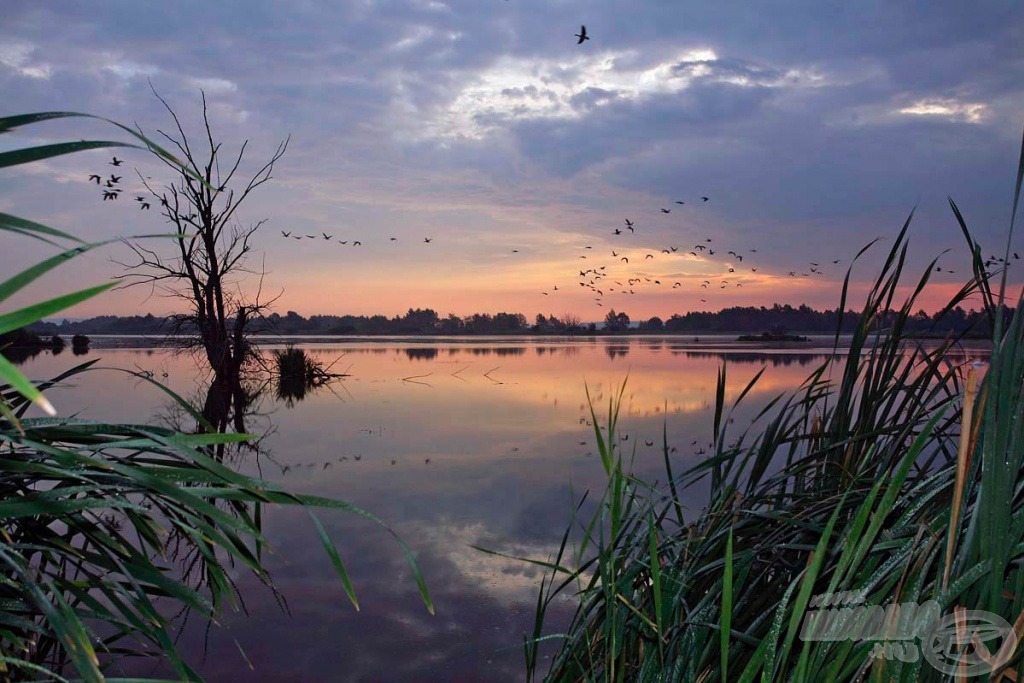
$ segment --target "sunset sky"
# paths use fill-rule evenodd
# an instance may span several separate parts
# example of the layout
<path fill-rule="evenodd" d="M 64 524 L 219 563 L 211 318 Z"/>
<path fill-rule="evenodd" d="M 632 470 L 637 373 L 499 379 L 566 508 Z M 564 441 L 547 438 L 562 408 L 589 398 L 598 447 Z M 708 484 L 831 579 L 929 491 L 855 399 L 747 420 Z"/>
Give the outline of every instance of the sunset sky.
<path fill-rule="evenodd" d="M 247 159 L 257 168 L 288 135 L 291 142 L 270 183 L 254 194 L 239 217 L 245 224 L 266 218 L 251 266 L 266 265 L 265 293 L 282 293 L 275 310 L 314 314 L 398 314 L 413 306 L 462 315 L 474 312 L 571 313 L 597 321 L 612 307 L 637 319 L 697 309 L 780 303 L 835 307 L 844 270 L 859 247 L 880 236 L 879 256 L 914 207 L 911 269 L 916 275 L 927 261 L 950 248 L 924 307 L 934 309 L 967 278 L 967 251 L 945 197 L 955 198 L 987 254 L 1003 254 L 1024 118 L 1024 5 L 1014 0 L 846 3 L 799 0 L 760 2 L 437 0 L 82 2 L 4 0 L 0 12 L 0 115 L 52 110 L 85 111 L 140 125 L 150 135 L 173 124 L 150 89 L 150 82 L 198 136 L 200 91 L 206 91 L 215 136 L 232 150 L 248 139 Z M 125 151 L 125 197 L 105 203 L 87 175 L 111 173 L 110 153 L 94 152 L 0 171 L 0 210 L 51 224 L 90 240 L 167 230 L 157 211 L 141 211 L 128 194 L 141 186 L 133 169 L 164 183 L 172 177 L 142 151 Z M 120 272 L 126 249 L 113 244 L 63 268 L 17 304 L 104 281 Z M 170 312 L 176 303 L 138 288 L 109 293 L 68 313 L 75 316 Z M 79 120 L 34 127 L 0 139 L 2 150 L 59 139 L 118 138 L 114 128 Z M 5 236 L 0 275 L 7 276 L 52 252 L 45 245 Z M 605 265 L 600 308 L 578 273 Z M 853 272 L 858 284 L 875 272 L 870 257 Z M 616 291 L 631 278 L 641 278 L 629 295 Z M 282 237 L 281 230 L 319 237 L 297 240 Z M 698 242 L 717 252 L 689 255 Z M 575 44 L 582 23 L 592 39 Z M 801 277 L 817 262 L 824 274 Z"/>

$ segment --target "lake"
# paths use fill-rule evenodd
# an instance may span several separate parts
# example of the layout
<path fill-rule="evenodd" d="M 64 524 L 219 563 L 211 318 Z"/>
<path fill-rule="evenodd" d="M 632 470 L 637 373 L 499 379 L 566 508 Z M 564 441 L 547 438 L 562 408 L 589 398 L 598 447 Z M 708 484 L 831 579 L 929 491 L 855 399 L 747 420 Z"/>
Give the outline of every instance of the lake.
<path fill-rule="evenodd" d="M 795 389 L 833 350 L 827 337 L 798 349 L 766 349 L 728 343 L 727 338 L 602 337 L 589 339 L 501 338 L 301 341 L 306 352 L 348 376 L 296 402 L 277 401 L 271 386 L 257 402 L 246 429 L 261 436 L 259 454 L 242 454 L 233 465 L 296 491 L 342 499 L 375 513 L 410 546 L 424 573 L 438 613 L 427 613 L 399 547 L 385 529 L 354 515 L 331 511 L 317 513 L 345 560 L 362 608 L 357 613 L 346 597 L 305 512 L 269 509 L 264 529 L 273 551 L 267 562 L 280 593 L 279 598 L 246 572 L 236 574 L 246 610 L 226 614 L 219 628 L 190 621 L 184 629 L 181 645 L 208 680 L 307 681 L 455 681 L 464 680 L 515 681 L 523 679 L 522 635 L 530 630 L 541 573 L 523 563 L 488 555 L 469 546 L 477 545 L 517 556 L 551 559 L 582 492 L 603 490 L 603 474 L 590 421 L 587 388 L 600 416 L 606 414 L 609 399 L 626 380 L 620 417 L 621 448 L 639 475 L 665 481 L 661 431 L 666 430 L 675 472 L 696 464 L 709 449 L 717 373 L 727 361 L 727 399 L 734 399 L 763 367 L 766 373 L 732 416 L 736 429 L 750 422 L 757 410 L 778 393 Z M 47 393 L 62 415 L 121 422 L 175 420 L 168 396 L 146 382 L 112 371 L 97 369 Z M 100 348 L 84 356 L 40 354 L 21 367 L 34 380 L 46 379 L 84 360 L 99 358 L 98 366 L 147 371 L 175 391 L 199 402 L 206 378 L 192 357 L 163 348 Z M 563 603 L 550 614 L 548 633 L 566 626 L 573 606 Z M 135 663 L 124 672 L 151 675 L 167 672 L 155 665 Z M 700 512 L 702 491 L 693 490 L 688 516 Z"/>

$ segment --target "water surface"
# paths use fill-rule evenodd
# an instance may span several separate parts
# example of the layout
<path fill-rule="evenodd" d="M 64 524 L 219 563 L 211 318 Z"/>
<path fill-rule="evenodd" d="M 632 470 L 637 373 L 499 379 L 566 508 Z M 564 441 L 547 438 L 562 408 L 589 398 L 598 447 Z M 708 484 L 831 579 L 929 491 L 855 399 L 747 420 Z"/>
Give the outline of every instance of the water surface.
<path fill-rule="evenodd" d="M 277 402 L 270 387 L 247 422 L 248 431 L 263 435 L 259 455 L 241 456 L 234 465 L 300 492 L 335 497 L 366 508 L 386 522 L 408 543 L 422 568 L 438 612 L 428 615 L 399 549 L 385 530 L 353 515 L 324 511 L 320 516 L 346 562 L 363 610 L 353 610 L 304 512 L 270 509 L 264 523 L 273 552 L 267 562 L 280 592 L 280 599 L 242 570 L 235 574 L 248 612 L 229 612 L 218 629 L 193 622 L 185 628 L 182 643 L 202 674 L 212 681 L 476 680 L 511 681 L 523 679 L 521 636 L 531 628 L 540 575 L 526 564 L 487 555 L 469 547 L 476 544 L 514 555 L 548 559 L 556 548 L 576 502 L 585 490 L 603 488 L 586 391 L 603 416 L 610 398 L 626 380 L 620 417 L 621 445 L 638 474 L 664 481 L 662 430 L 666 428 L 676 472 L 698 463 L 709 448 L 717 372 L 727 362 L 727 398 L 735 398 L 762 367 L 766 373 L 733 416 L 736 430 L 778 393 L 794 389 L 833 350 L 828 342 L 796 349 L 763 349 L 687 339 L 641 337 L 584 339 L 347 340 L 343 343 L 302 343 L 307 352 L 349 376 L 299 401 Z M 162 391 L 122 373 L 96 369 L 49 394 L 62 413 L 99 420 L 148 422 L 178 417 Z M 166 349 L 95 349 L 85 359 L 100 358 L 99 366 L 148 371 L 179 393 L 200 400 L 206 379 L 192 358 Z M 45 379 L 83 360 L 66 354 L 36 356 L 23 367 L 32 379 Z M 563 627 L 571 613 L 567 604 L 554 611 L 548 631 Z M 154 676 L 163 671 L 149 664 L 125 670 Z M 700 490 L 689 495 L 690 515 L 700 511 Z"/>

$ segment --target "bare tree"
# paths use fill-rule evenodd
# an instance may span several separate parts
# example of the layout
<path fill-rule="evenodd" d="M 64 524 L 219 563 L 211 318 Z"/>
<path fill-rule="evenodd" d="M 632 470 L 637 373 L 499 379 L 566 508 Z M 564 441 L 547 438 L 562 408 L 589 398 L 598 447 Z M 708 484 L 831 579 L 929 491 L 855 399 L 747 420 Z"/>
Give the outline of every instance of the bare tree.
<path fill-rule="evenodd" d="M 138 175 L 176 233 L 174 252 L 166 255 L 137 242 L 126 242 L 138 260 L 133 263 L 121 263 L 130 271 L 122 276 L 127 285 L 145 285 L 186 302 L 187 312 L 172 316 L 172 331 L 194 334 L 193 346 L 204 354 L 214 375 L 214 386 L 223 389 L 222 399 L 230 401 L 245 363 L 255 357 L 247 332 L 250 323 L 264 314 L 273 301 L 261 301 L 264 269 L 254 270 L 246 263 L 252 252 L 251 238 L 266 221 L 242 224 L 235 214 L 252 192 L 271 179 L 274 166 L 287 149 L 288 139 L 280 143 L 269 160 L 248 178 L 237 178 L 249 141 L 244 141 L 236 155 L 226 155 L 212 133 L 205 92 L 202 97 L 205 138 L 197 146 L 187 135 L 174 109 L 153 90 L 174 121 L 176 132 L 156 131 L 176 149 L 188 172 L 162 158 L 174 175 L 174 181 L 161 188 L 153 186 L 149 178 Z M 247 295 L 242 288 L 244 279 L 256 280 L 254 293 Z M 224 406 L 208 406 L 212 412 L 219 413 Z M 221 157 L 228 160 L 222 172 Z"/>

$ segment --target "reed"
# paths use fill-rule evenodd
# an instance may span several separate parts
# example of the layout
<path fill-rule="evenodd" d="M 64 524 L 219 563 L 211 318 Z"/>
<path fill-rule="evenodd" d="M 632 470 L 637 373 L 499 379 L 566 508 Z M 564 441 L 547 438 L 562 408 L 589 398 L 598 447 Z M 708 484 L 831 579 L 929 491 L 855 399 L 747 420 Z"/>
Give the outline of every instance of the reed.
<path fill-rule="evenodd" d="M 1006 279 L 995 288 L 960 211 L 949 201 L 974 257 L 974 277 L 949 302 L 951 308 L 980 293 L 996 334 L 986 373 L 950 362 L 955 336 L 930 349 L 904 335 L 904 327 L 936 264 L 929 263 L 901 304 L 893 306 L 906 275 L 908 218 L 887 255 L 864 304 L 846 356 L 835 355 L 813 370 L 797 391 L 776 396 L 763 406 L 752 425 L 735 434 L 729 416 L 761 378 L 759 372 L 731 404 L 725 401 L 726 366 L 719 372 L 713 428 L 715 449 L 707 460 L 683 472 L 674 472 L 667 437 L 662 444 L 667 484 L 658 486 L 630 475 L 615 432 L 620 403 L 613 397 L 603 420 L 593 418 L 607 484 L 592 518 L 572 521 L 553 561 L 532 561 L 547 570 L 539 593 L 534 632 L 524 637 L 528 677 L 557 681 L 935 681 L 951 679 L 908 649 L 900 656 L 877 657 L 873 639 L 813 640 L 804 629 L 816 596 L 840 594 L 873 606 L 936 601 L 944 614 L 959 613 L 961 633 L 971 637 L 963 610 L 986 610 L 1002 617 L 1024 637 L 1024 320 L 1019 297 L 1013 314 L 1005 307 Z M 576 613 L 566 633 L 545 633 L 544 618 L 554 599 L 574 599 Z M 1008 640 L 991 680 L 1024 680 L 1021 650 Z M 538 648 L 553 639 L 560 644 L 548 671 L 539 671 Z M 711 484 L 704 508 L 689 517 L 683 511 L 694 504 L 698 481 Z M 1016 211 L 1024 169 L 1023 144 L 1013 204 Z M 838 309 L 845 312 L 850 276 L 847 272 Z"/>

